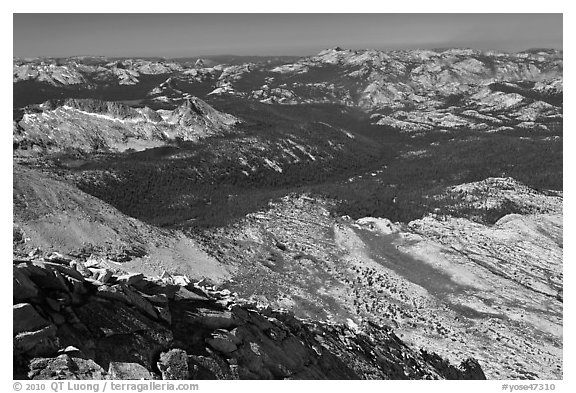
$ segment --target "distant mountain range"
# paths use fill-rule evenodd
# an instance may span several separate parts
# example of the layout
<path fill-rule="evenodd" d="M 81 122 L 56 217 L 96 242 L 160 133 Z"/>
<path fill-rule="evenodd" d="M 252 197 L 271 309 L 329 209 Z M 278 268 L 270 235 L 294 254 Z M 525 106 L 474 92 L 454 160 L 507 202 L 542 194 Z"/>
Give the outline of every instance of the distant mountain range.
<path fill-rule="evenodd" d="M 214 57 L 210 61 L 122 59 L 90 58 L 47 59 L 31 61 L 14 60 L 15 106 L 63 96 L 92 97 L 110 100 L 139 99 L 143 105 L 175 107 L 193 95 L 205 99 L 210 96 L 240 97 L 265 103 L 293 104 L 336 104 L 359 107 L 371 116 L 374 124 L 387 125 L 411 132 L 424 131 L 433 128 L 468 128 L 480 130 L 524 128 L 546 128 L 556 126 L 561 117 L 563 60 L 561 51 L 540 49 L 512 54 L 464 49 L 393 51 L 362 50 L 357 51 L 336 48 L 323 51 L 316 56 L 300 58 L 255 58 L 246 63 L 239 61 L 247 58 Z M 30 81 L 41 85 L 36 94 L 30 94 Z"/>

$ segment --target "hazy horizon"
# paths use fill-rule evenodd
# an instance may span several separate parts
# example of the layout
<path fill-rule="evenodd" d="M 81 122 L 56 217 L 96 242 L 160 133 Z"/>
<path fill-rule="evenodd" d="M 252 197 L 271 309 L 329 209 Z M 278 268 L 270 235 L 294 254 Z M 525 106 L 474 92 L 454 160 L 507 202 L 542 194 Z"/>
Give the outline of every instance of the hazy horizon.
<path fill-rule="evenodd" d="M 18 58 L 88 56 L 123 57 L 158 57 L 171 58 L 228 55 L 243 56 L 304 56 L 316 54 L 324 49 L 339 46 L 346 49 L 379 49 L 386 50 L 409 49 L 467 48 L 513 52 L 534 48 L 562 49 L 562 14 L 14 14 L 13 56 Z"/>

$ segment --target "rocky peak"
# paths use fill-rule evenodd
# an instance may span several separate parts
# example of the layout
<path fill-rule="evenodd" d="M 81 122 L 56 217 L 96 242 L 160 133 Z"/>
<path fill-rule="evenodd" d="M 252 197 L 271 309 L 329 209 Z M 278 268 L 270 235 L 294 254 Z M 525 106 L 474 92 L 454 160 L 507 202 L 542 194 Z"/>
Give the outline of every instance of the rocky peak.
<path fill-rule="evenodd" d="M 190 97 L 185 100 L 184 103 L 174 110 L 167 116 L 167 120 L 172 123 L 176 123 L 186 127 L 201 126 L 206 126 L 222 130 L 239 122 L 238 119 L 231 115 L 223 113 L 215 109 L 204 101 L 196 97 Z"/>

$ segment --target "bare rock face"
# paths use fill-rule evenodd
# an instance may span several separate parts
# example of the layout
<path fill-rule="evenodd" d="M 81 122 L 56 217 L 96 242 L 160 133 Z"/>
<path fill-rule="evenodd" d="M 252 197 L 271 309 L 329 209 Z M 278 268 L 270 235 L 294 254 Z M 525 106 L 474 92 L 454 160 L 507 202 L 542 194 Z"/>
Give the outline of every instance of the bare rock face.
<path fill-rule="evenodd" d="M 157 364 L 162 376 L 162 380 L 181 380 L 189 378 L 188 357 L 186 351 L 179 349 L 172 349 L 161 354 L 159 361 Z"/>
<path fill-rule="evenodd" d="M 141 365 L 137 363 L 111 362 L 109 367 L 108 374 L 110 379 L 125 380 L 141 380 L 154 379 L 150 373 L 146 368 Z"/>
<path fill-rule="evenodd" d="M 34 283 L 29 279 L 27 275 L 23 273 L 18 269 L 13 269 L 13 286 L 14 290 L 13 293 L 13 297 L 14 301 L 20 301 L 29 299 L 35 297 L 38 293 L 38 289 Z"/>
<path fill-rule="evenodd" d="M 13 334 L 18 334 L 27 331 L 31 331 L 48 326 L 49 322 L 39 315 L 32 305 L 28 303 L 22 303 L 18 304 L 15 304 L 13 308 Z"/>
<path fill-rule="evenodd" d="M 74 261 L 72 268 L 65 262 L 42 262 L 32 259 L 25 263 L 21 256 L 15 270 L 29 277 L 38 288 L 39 296 L 30 297 L 30 303 L 19 303 L 14 305 L 14 376 L 48 379 L 153 379 L 253 379 L 311 378 L 352 379 L 364 378 L 397 379 L 484 378 L 480 368 L 455 367 L 438 357 L 428 362 L 427 357 L 404 344 L 389 328 L 372 324 L 360 327 L 298 320 L 292 313 L 238 303 L 229 291 L 221 291 L 166 274 L 156 278 L 142 276 L 129 280 L 125 274 L 112 274 L 105 284 L 91 277 L 95 262 Z M 177 297 L 175 287 L 198 294 L 194 297 Z M 51 285 L 52 281 L 39 278 L 53 276 L 61 277 L 62 286 Z M 162 317 L 163 312 L 171 316 L 168 320 Z M 68 259 L 62 255 L 58 260 Z"/>
<path fill-rule="evenodd" d="M 14 347 L 17 352 L 27 353 L 29 355 L 44 355 L 53 352 L 58 346 L 58 339 L 56 335 L 56 329 L 55 325 L 51 324 L 37 330 L 21 332 L 14 337 Z"/>
<path fill-rule="evenodd" d="M 30 379 L 37 379 L 41 380 L 54 379 L 95 380 L 102 380 L 107 374 L 104 369 L 92 360 L 79 357 L 71 357 L 65 353 L 54 358 L 35 358 L 30 363 L 30 370 L 27 376 Z"/>

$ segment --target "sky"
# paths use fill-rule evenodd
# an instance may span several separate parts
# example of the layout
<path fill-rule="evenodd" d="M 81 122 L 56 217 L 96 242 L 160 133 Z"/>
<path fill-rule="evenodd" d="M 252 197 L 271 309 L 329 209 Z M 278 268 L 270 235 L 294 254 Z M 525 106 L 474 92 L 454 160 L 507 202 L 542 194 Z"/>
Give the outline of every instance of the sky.
<path fill-rule="evenodd" d="M 461 47 L 512 52 L 533 48 L 562 48 L 562 14 L 92 14 L 34 14 L 14 13 L 13 18 L 13 57 L 61 57 L 79 55 L 187 57 L 223 54 L 246 55 L 311 55 L 327 48 L 338 46 L 349 49 L 399 49 Z"/>

